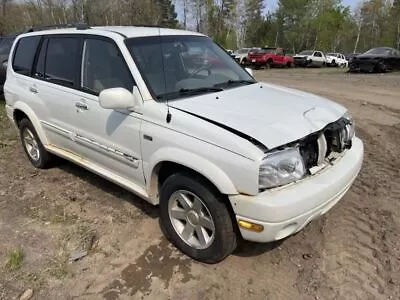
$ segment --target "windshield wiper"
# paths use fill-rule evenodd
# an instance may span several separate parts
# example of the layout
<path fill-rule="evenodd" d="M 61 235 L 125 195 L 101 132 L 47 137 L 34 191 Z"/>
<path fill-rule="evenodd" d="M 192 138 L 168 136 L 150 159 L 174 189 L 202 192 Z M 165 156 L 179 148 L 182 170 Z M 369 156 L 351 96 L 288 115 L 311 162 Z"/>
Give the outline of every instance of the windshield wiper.
<path fill-rule="evenodd" d="M 195 88 L 191 89 L 181 88 L 180 90 L 172 92 L 162 94 L 157 96 L 157 99 L 171 99 L 180 97 L 185 96 L 189 96 L 207 93 L 220 92 L 224 90 L 222 88 L 214 87 L 201 87 L 199 88 Z"/>
<path fill-rule="evenodd" d="M 246 84 L 248 85 L 256 83 L 256 81 L 254 80 L 228 80 L 228 81 L 220 83 L 215 84 L 214 87 L 223 86 L 228 86 L 235 85 Z"/>

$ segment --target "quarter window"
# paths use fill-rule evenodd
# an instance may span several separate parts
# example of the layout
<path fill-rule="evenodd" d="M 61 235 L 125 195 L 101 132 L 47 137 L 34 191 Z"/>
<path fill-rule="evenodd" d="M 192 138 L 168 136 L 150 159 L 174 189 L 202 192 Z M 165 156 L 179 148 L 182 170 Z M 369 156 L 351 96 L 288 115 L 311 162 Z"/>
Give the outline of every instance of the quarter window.
<path fill-rule="evenodd" d="M 134 84 L 131 74 L 120 52 L 114 43 L 99 39 L 87 39 L 84 43 L 81 76 L 81 87 L 91 93 L 98 94 L 104 89 L 121 87 L 131 91 Z"/>
<path fill-rule="evenodd" d="M 35 55 L 40 39 L 40 36 L 33 36 L 29 37 L 25 37 L 20 39 L 17 46 L 14 57 L 12 66 L 14 71 L 21 74 L 30 76 Z"/>
<path fill-rule="evenodd" d="M 72 37 L 58 37 L 56 38 L 50 38 L 48 42 L 47 49 L 47 53 L 45 63 L 45 79 L 50 81 L 72 87 L 75 85 L 77 74 L 76 74 L 79 49 L 79 39 Z M 38 63 L 40 63 L 40 56 Z"/>

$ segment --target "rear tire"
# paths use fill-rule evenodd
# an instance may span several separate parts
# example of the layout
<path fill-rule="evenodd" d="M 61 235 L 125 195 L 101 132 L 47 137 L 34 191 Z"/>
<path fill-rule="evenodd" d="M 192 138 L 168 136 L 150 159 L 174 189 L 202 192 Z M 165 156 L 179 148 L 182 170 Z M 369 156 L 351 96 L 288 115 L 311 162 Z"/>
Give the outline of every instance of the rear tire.
<path fill-rule="evenodd" d="M 180 251 L 192 258 L 201 262 L 208 263 L 216 263 L 222 260 L 233 252 L 237 245 L 237 236 L 235 232 L 234 227 L 228 208 L 224 202 L 221 194 L 203 178 L 187 172 L 183 173 L 176 173 L 167 178 L 161 187 L 160 198 L 160 219 L 161 225 L 166 236 Z"/>
<path fill-rule="evenodd" d="M 45 149 L 39 138 L 35 129 L 33 125 L 29 119 L 23 118 L 19 124 L 20 137 L 23 148 L 28 158 L 34 167 L 44 169 L 48 168 L 53 160 L 53 155 L 47 151 Z"/>

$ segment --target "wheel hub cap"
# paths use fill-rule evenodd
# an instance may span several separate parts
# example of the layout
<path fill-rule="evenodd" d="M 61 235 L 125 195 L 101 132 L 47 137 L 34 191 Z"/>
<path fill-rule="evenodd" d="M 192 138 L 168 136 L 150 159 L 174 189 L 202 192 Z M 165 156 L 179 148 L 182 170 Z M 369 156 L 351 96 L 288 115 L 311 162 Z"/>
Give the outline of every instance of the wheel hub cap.
<path fill-rule="evenodd" d="M 180 190 L 173 193 L 170 197 L 168 204 L 168 211 L 170 220 L 176 233 L 185 243 L 194 248 L 199 249 L 204 249 L 209 247 L 213 241 L 215 236 L 215 227 L 213 219 L 205 203 L 196 195 L 186 190 Z"/>
<path fill-rule="evenodd" d="M 191 224 L 195 226 L 198 225 L 199 221 L 199 217 L 197 213 L 196 212 L 192 210 L 193 211 L 189 211 L 189 213 L 187 215 L 187 219 Z"/>

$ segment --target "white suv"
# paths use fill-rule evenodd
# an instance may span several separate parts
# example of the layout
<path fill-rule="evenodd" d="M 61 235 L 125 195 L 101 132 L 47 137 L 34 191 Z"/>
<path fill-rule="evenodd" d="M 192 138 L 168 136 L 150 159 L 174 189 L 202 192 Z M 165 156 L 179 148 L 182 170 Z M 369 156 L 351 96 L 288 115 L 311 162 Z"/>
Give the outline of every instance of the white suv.
<path fill-rule="evenodd" d="M 82 27 L 26 33 L 17 38 L 12 48 L 5 87 L 6 109 L 9 117 L 19 129 L 23 148 L 34 167 L 47 168 L 53 155 L 70 160 L 124 187 L 160 208 L 161 223 L 168 238 L 183 252 L 200 261 L 214 264 L 233 252 L 240 238 L 261 243 L 282 239 L 297 232 L 333 207 L 348 190 L 361 168 L 363 157 L 363 144 L 354 134 L 354 123 L 343 106 L 311 94 L 257 81 L 221 48 L 206 36 L 192 32 L 146 27 Z"/>

